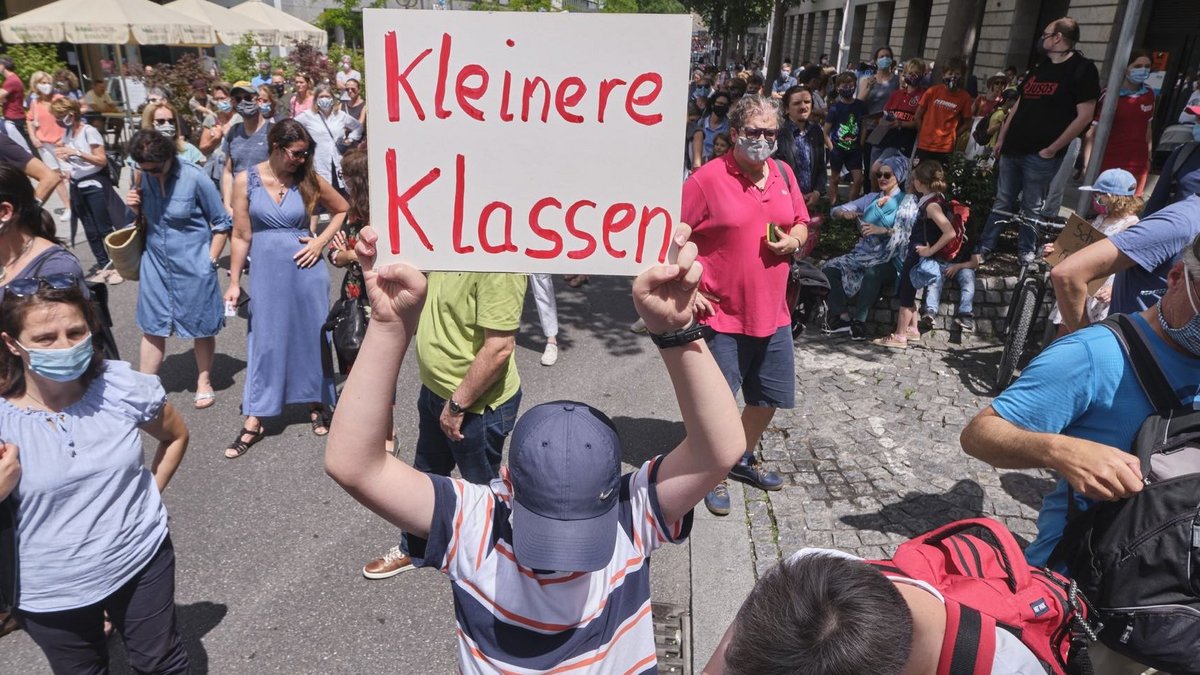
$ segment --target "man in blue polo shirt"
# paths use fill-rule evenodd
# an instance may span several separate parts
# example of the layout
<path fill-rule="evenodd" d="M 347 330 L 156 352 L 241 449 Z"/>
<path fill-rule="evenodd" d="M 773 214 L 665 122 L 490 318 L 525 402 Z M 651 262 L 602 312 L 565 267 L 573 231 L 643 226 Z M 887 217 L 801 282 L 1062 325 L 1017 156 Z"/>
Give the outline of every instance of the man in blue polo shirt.
<path fill-rule="evenodd" d="M 1038 519 L 1038 536 L 1025 552 L 1030 565 L 1043 566 L 1062 535 L 1066 521 L 1068 483 L 1079 495 L 1079 506 L 1085 510 L 1092 500 L 1116 500 L 1140 491 L 1142 484 L 1140 461 L 1130 452 L 1137 430 L 1153 409 L 1115 335 L 1105 327 L 1095 325 L 1057 340 L 1025 369 L 1020 378 L 974 418 L 960 435 L 964 451 L 1001 469 L 1051 468 L 1061 476 L 1053 492 L 1045 498 Z M 1160 302 L 1132 316 L 1182 402 L 1195 405 L 1200 384 L 1200 236 L 1190 242 L 1166 276 L 1167 289 Z"/>
<path fill-rule="evenodd" d="M 1087 325 L 1090 320 L 1085 308 L 1088 282 L 1114 275 L 1110 312 L 1123 314 L 1142 311 L 1158 302 L 1166 291 L 1168 274 L 1184 249 L 1200 232 L 1200 196 L 1194 195 L 1166 207 L 1119 233 L 1089 245 L 1064 260 L 1051 271 L 1051 278 L 1064 323 L 1070 331 Z"/>

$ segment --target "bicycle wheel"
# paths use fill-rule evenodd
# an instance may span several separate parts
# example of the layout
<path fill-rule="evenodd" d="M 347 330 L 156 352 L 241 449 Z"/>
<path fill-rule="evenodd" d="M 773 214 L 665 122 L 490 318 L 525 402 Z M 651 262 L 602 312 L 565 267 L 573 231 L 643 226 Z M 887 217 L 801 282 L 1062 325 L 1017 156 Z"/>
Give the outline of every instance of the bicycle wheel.
<path fill-rule="evenodd" d="M 1024 355 L 1035 317 L 1038 311 L 1038 291 L 1039 281 L 1031 278 L 1024 281 L 1016 291 L 1010 314 L 1012 323 L 1006 327 L 1006 337 L 997 375 L 995 393 L 999 394 L 1011 383 Z"/>

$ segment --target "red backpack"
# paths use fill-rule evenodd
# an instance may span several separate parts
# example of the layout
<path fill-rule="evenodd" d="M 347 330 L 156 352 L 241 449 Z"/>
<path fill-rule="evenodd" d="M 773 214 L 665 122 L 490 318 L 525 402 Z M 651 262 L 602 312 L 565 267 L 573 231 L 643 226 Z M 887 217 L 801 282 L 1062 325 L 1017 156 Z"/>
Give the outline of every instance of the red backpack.
<path fill-rule="evenodd" d="M 991 675 L 996 646 L 997 626 L 1015 635 L 1044 665 L 1048 674 L 1090 673 L 1086 640 L 1095 638 L 1095 632 L 1087 623 L 1088 607 L 1072 582 L 1058 573 L 1029 566 L 1014 536 L 1002 525 L 985 517 L 954 522 L 900 544 L 891 560 L 868 561 L 888 577 L 908 577 L 928 583 L 944 595 L 947 623 L 937 675 Z"/>
<path fill-rule="evenodd" d="M 948 262 L 952 262 L 958 257 L 966 242 L 966 224 L 970 216 L 970 207 L 957 200 L 950 200 L 943 205 L 944 211 L 951 223 L 954 231 L 954 238 L 935 254 L 938 259 Z"/>

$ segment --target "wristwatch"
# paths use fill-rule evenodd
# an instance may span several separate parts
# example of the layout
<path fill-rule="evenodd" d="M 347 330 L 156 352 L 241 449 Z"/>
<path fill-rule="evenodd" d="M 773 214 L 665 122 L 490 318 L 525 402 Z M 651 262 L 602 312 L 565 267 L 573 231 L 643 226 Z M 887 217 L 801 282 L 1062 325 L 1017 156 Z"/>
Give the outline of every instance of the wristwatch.
<path fill-rule="evenodd" d="M 648 337 L 661 349 L 666 349 L 681 346 L 691 342 L 709 337 L 713 332 L 712 328 L 703 324 L 694 324 L 686 328 L 677 331 L 661 334 L 650 333 Z"/>
<path fill-rule="evenodd" d="M 448 401 L 448 405 L 451 413 L 455 415 L 461 415 L 465 413 L 466 409 L 458 404 L 452 397 Z"/>

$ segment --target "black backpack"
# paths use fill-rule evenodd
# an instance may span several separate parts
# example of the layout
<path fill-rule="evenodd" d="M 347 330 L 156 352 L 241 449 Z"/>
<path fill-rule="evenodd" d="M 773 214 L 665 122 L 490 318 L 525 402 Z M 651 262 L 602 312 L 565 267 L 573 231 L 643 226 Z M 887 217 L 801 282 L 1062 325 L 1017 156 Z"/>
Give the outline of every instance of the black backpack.
<path fill-rule="evenodd" d="M 1145 485 L 1137 495 L 1115 502 L 1097 503 L 1081 514 L 1069 490 L 1069 519 L 1062 538 L 1051 557 L 1052 564 L 1066 563 L 1070 576 L 1093 605 L 1103 626 L 1098 637 L 1108 647 L 1142 664 L 1173 673 L 1200 673 L 1200 542 L 1200 412 L 1183 404 L 1169 383 L 1138 326 L 1127 316 L 1113 315 L 1100 324 L 1113 331 L 1133 366 L 1134 372 L 1156 411 L 1143 421 L 1131 450 L 1139 458 Z"/>

